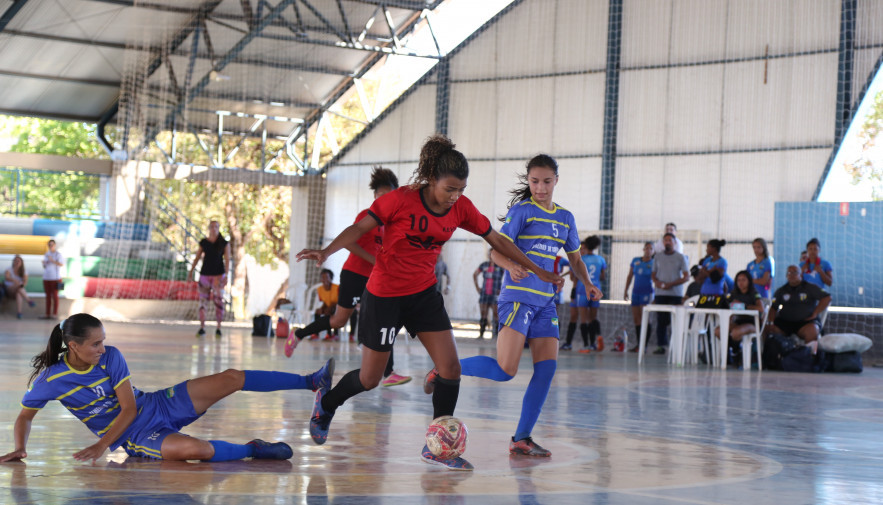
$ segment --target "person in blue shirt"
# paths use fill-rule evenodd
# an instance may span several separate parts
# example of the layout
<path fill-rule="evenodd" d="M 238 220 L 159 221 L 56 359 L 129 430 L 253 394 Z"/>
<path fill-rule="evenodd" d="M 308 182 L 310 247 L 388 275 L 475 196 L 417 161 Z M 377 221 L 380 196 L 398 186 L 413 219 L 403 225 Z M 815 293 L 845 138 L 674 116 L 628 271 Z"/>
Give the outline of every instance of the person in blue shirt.
<path fill-rule="evenodd" d="M 774 259 L 770 256 L 766 241 L 762 238 L 756 238 L 752 243 L 755 259 L 748 263 L 746 270 L 749 272 L 753 283 L 759 295 L 763 298 L 770 298 L 772 281 L 775 274 L 775 266 Z"/>
<path fill-rule="evenodd" d="M 180 429 L 201 417 L 215 403 L 237 391 L 271 391 L 295 389 L 315 390 L 330 384 L 334 366 L 333 357 L 318 372 L 305 376 L 280 372 L 229 369 L 220 373 L 190 380 L 156 392 L 145 393 L 132 386 L 130 373 L 123 355 L 117 348 L 105 345 L 105 331 L 99 319 L 82 312 L 71 316 L 53 328 L 45 351 L 33 358 L 33 370 L 29 382 L 30 387 L 21 401 L 22 409 L 14 425 L 14 450 L 0 458 L 0 463 L 27 458 L 26 446 L 34 417 L 51 400 L 57 400 L 99 438 L 97 442 L 73 454 L 74 459 L 85 461 L 98 459 L 107 451 L 122 446 L 129 456 L 169 460 L 229 461 L 246 458 L 269 459 L 289 459 L 293 454 L 291 447 L 283 442 L 268 443 L 257 438 L 243 445 L 217 440 L 202 440 L 179 433 Z"/>
<path fill-rule="evenodd" d="M 833 281 L 833 275 L 831 263 L 825 260 L 820 257 L 820 243 L 817 238 L 813 238 L 806 244 L 806 249 L 807 255 L 806 260 L 801 262 L 801 266 L 802 278 L 808 282 L 814 284 L 824 290 L 831 286 Z"/>
<path fill-rule="evenodd" d="M 552 453 L 533 442 L 531 435 L 544 403 L 557 367 L 559 328 L 554 296 L 564 282 L 557 284 L 543 281 L 519 264 L 494 251 L 491 258 L 506 270 L 498 303 L 500 326 L 497 345 L 497 357 L 475 356 L 460 360 L 462 375 L 479 377 L 499 381 L 510 381 L 517 372 L 526 338 L 533 358 L 533 374 L 524 396 L 519 423 L 509 445 L 509 454 L 542 457 L 549 457 Z M 574 274 L 588 287 L 587 291 L 592 299 L 601 299 L 601 292 L 591 280 L 579 254 L 580 244 L 575 221 L 572 213 L 553 202 L 553 192 L 558 180 L 558 163 L 550 156 L 541 154 L 528 161 L 526 174 L 521 177 L 522 183 L 511 192 L 513 196 L 500 233 L 514 243 L 543 269 L 552 270 L 559 250 L 564 249 Z"/>
<path fill-rule="evenodd" d="M 720 252 L 721 248 L 726 245 L 726 241 L 722 239 L 712 239 L 708 241 L 706 249 L 707 255 L 702 261 L 700 265 L 700 271 L 697 280 L 702 282 L 700 294 L 705 295 L 723 296 L 728 291 L 726 282 L 727 262 L 725 258 L 721 257 Z"/>
<path fill-rule="evenodd" d="M 636 332 L 636 342 L 640 335 L 641 323 L 643 307 L 653 302 L 654 296 L 654 291 L 652 277 L 654 244 L 651 242 L 645 242 L 643 249 L 643 255 L 640 257 L 636 257 L 631 261 L 630 268 L 626 281 L 624 296 L 624 301 L 629 301 L 629 288 L 634 278 L 634 285 L 631 297 L 631 309 Z M 649 326 L 646 334 L 650 334 Z"/>
<path fill-rule="evenodd" d="M 577 305 L 579 312 L 580 330 L 584 343 L 584 348 L 579 352 L 588 352 L 592 350 L 597 350 L 596 339 L 601 332 L 600 323 L 596 317 L 600 306 L 600 299 L 593 298 L 587 295 L 586 287 L 580 280 L 576 284 Z M 593 285 L 600 285 L 600 282 L 606 279 L 607 264 L 605 258 L 595 253 L 601 243 L 600 237 L 594 235 L 585 239 L 584 244 L 587 253 L 581 257 L 586 267 Z M 566 350 L 570 349 L 571 342 L 569 338 L 562 347 Z"/>

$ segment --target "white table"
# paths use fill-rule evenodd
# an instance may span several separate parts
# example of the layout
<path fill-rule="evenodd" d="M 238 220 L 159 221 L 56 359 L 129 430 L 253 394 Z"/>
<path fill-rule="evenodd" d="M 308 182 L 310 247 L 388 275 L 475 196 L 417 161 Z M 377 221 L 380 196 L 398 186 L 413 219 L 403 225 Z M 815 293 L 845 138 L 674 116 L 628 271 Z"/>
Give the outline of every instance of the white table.
<path fill-rule="evenodd" d="M 686 307 L 682 320 L 688 320 L 691 315 L 714 315 L 719 318 L 721 341 L 719 346 L 720 350 L 720 358 L 719 360 L 720 368 L 726 369 L 727 365 L 727 361 L 730 317 L 734 315 L 742 315 L 753 316 L 756 330 L 759 335 L 761 331 L 760 324 L 760 314 L 757 310 L 747 309 L 721 309 L 690 307 Z M 743 349 L 743 353 L 751 350 Z"/>
<path fill-rule="evenodd" d="M 688 307 L 680 305 L 649 304 L 643 307 L 641 326 L 639 337 L 638 364 L 642 364 L 647 338 L 647 328 L 649 320 L 649 316 L 651 312 L 667 312 L 671 314 L 671 337 L 668 361 L 675 362 L 673 357 L 681 355 L 681 347 L 684 331 L 685 311 Z"/>

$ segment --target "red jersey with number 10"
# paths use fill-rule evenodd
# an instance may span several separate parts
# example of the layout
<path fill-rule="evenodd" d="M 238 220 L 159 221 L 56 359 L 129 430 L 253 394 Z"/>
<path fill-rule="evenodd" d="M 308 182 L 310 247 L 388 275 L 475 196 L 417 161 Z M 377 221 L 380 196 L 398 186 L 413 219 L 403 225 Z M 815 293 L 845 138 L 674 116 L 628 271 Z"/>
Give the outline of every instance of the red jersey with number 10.
<path fill-rule="evenodd" d="M 368 212 L 384 229 L 382 246 L 367 285 L 367 290 L 375 296 L 388 297 L 409 295 L 423 291 L 436 283 L 435 264 L 444 244 L 458 227 L 484 237 L 492 231 L 489 219 L 481 214 L 467 197 L 461 196 L 445 214 L 436 214 L 428 208 L 423 199 L 422 192 L 406 186 L 388 193 L 374 201 Z"/>
<path fill-rule="evenodd" d="M 382 239 L 383 227 L 379 226 L 361 236 L 356 243 L 360 246 L 368 253 L 376 258 L 380 250 Z M 369 277 L 374 265 L 353 253 L 350 253 L 342 268 L 365 277 Z M 368 209 L 364 209 L 359 213 L 354 222 L 357 223 L 368 215 Z"/>

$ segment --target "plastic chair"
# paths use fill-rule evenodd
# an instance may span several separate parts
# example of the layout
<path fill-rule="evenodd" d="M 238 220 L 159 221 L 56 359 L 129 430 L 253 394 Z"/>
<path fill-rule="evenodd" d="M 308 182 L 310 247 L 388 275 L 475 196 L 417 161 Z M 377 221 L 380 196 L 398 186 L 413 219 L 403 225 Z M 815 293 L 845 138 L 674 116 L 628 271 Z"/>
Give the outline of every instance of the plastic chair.
<path fill-rule="evenodd" d="M 751 369 L 751 349 L 752 341 L 756 342 L 756 351 L 758 366 L 758 370 L 762 370 L 762 337 L 763 328 L 766 326 L 771 304 L 771 300 L 763 297 L 761 301 L 763 308 L 763 314 L 760 333 L 753 332 L 743 335 L 741 342 L 742 350 L 742 356 L 743 360 L 742 365 L 743 371 L 747 371 Z"/>
<path fill-rule="evenodd" d="M 686 315 L 685 327 L 679 351 L 679 363 L 699 363 L 698 354 L 700 345 L 702 346 L 709 364 L 716 366 L 718 357 L 717 348 L 718 342 L 714 335 L 714 329 L 717 316 L 712 314 L 695 313 Z M 685 302 L 685 306 L 694 308 L 700 296 L 693 296 Z"/>

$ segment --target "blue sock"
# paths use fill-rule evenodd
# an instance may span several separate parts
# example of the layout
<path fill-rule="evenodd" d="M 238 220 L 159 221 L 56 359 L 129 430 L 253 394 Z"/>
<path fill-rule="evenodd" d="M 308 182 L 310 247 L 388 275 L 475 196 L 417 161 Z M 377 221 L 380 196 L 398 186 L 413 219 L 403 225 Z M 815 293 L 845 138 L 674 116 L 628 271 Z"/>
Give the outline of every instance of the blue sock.
<path fill-rule="evenodd" d="M 557 360 L 544 360 L 534 364 L 534 373 L 530 381 L 524 396 L 521 415 L 514 438 L 515 442 L 521 440 L 530 436 L 532 430 L 536 423 L 550 388 L 557 366 Z"/>
<path fill-rule="evenodd" d="M 475 357 L 465 358 L 460 360 L 461 368 L 461 375 L 480 377 L 497 381 L 509 381 L 514 377 L 506 373 L 499 365 L 496 359 L 488 356 L 473 356 Z"/>
<path fill-rule="evenodd" d="M 214 447 L 214 456 L 208 461 L 213 462 L 239 460 L 249 457 L 254 457 L 255 446 L 245 444 L 243 445 L 216 440 L 210 440 L 209 443 Z"/>
<path fill-rule="evenodd" d="M 244 370 L 245 379 L 242 391 L 255 391 L 264 392 L 281 390 L 302 389 L 314 389 L 310 377 L 290 373 L 269 371 Z"/>

